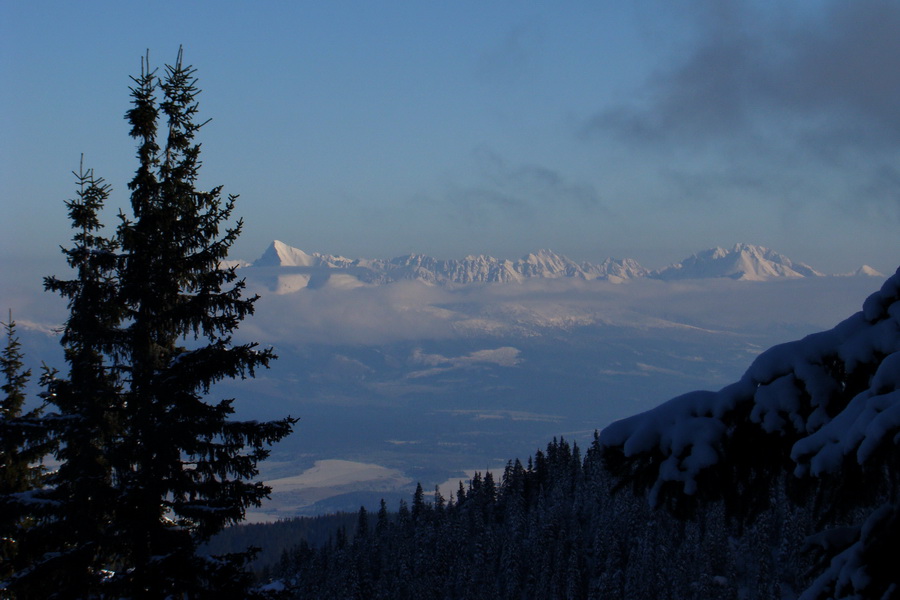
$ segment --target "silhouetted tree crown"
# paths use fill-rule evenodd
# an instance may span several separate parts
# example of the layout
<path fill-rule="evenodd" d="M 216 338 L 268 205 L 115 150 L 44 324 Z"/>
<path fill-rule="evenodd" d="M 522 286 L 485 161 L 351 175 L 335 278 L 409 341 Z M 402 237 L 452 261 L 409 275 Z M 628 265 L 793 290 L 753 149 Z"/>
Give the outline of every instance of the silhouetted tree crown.
<path fill-rule="evenodd" d="M 32 504 L 52 507 L 46 514 L 34 510 L 34 525 L 22 537 L 38 543 L 41 555 L 15 569 L 6 586 L 23 597 L 110 598 L 243 598 L 251 595 L 251 579 L 243 567 L 252 551 L 217 557 L 202 556 L 197 548 L 225 526 L 242 521 L 247 507 L 258 506 L 271 490 L 257 480 L 257 464 L 268 456 L 270 445 L 291 433 L 294 418 L 265 422 L 233 420 L 233 399 L 212 400 L 213 385 L 225 379 L 251 377 L 275 358 L 272 350 L 233 342 L 232 335 L 244 319 L 253 314 L 256 297 L 244 297 L 245 282 L 222 263 L 241 231 L 242 221 L 231 222 L 237 196 L 223 196 L 221 186 L 198 190 L 200 144 L 194 139 L 204 123 L 198 121 L 197 78 L 179 50 L 176 61 L 159 73 L 143 58 L 140 75 L 133 78 L 131 109 L 125 114 L 137 146 L 138 167 L 130 184 L 130 215 L 120 211 L 120 222 L 111 235 L 105 234 L 99 216 L 112 190 L 90 170 L 78 169 L 76 198 L 66 203 L 74 232 L 72 247 L 63 250 L 73 274 L 71 279 L 46 278 L 45 287 L 67 299 L 69 312 L 62 336 L 68 373 L 45 373 L 46 400 L 54 410 L 43 421 L 55 440 L 59 467 L 42 489 L 33 490 Z M 13 346 L 9 373 L 17 370 Z"/>

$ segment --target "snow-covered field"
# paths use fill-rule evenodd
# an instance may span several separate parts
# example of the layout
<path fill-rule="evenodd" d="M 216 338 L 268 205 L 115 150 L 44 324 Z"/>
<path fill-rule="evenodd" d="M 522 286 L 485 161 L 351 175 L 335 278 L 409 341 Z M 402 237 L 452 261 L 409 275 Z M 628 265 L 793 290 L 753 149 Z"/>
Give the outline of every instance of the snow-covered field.
<path fill-rule="evenodd" d="M 271 521 L 296 515 L 321 500 L 343 493 L 360 489 L 371 491 L 392 491 L 406 488 L 412 481 L 399 470 L 386 468 L 380 465 L 335 459 L 316 460 L 314 465 L 297 475 L 266 480 L 266 484 L 272 488 L 271 500 L 262 507 L 248 512 L 247 518 L 249 522 Z"/>

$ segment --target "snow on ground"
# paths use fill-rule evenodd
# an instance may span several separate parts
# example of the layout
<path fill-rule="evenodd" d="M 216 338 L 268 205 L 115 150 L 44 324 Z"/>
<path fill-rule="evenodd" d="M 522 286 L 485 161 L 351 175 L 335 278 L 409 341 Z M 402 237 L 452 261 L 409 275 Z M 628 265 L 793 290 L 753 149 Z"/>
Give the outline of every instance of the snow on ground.
<path fill-rule="evenodd" d="M 413 481 L 400 471 L 375 464 L 335 459 L 317 460 L 313 466 L 298 475 L 268 480 L 264 483 L 272 488 L 271 499 L 264 502 L 263 506 L 248 512 L 247 522 L 264 522 L 295 516 L 305 507 L 319 501 L 339 494 L 361 490 L 372 491 L 393 491 L 409 485 Z"/>

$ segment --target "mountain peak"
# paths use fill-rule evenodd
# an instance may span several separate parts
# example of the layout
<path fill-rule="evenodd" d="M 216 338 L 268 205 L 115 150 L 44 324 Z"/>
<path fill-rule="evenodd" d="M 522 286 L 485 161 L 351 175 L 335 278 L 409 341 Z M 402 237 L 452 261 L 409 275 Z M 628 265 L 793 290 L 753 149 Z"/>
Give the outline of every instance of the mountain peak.
<path fill-rule="evenodd" d="M 259 259 L 253 262 L 251 266 L 260 267 L 322 267 L 341 268 L 351 266 L 356 263 L 343 257 L 317 253 L 309 254 L 278 240 L 274 240 Z"/>
<path fill-rule="evenodd" d="M 760 281 L 779 278 L 795 278 L 821 276 L 823 275 L 805 263 L 796 263 L 785 256 L 762 246 L 743 243 L 737 243 L 729 250 L 719 247 L 712 248 L 693 255 L 678 263 L 653 272 L 652 277 L 665 280 L 719 278 L 728 278 L 740 280 Z"/>
<path fill-rule="evenodd" d="M 864 264 L 855 271 L 847 275 L 853 276 L 864 277 L 884 277 L 886 276 L 872 267 Z"/>
<path fill-rule="evenodd" d="M 274 240 L 269 246 L 260 258 L 253 262 L 253 266 L 260 267 L 279 267 L 302 266 L 311 266 L 314 261 L 314 257 L 298 249 L 290 246 L 278 240 Z"/>

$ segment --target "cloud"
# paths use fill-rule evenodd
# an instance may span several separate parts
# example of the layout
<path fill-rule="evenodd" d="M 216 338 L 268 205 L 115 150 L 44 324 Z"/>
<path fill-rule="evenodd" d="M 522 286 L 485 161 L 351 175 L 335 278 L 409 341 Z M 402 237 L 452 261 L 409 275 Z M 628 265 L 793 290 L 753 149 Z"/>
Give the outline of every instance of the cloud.
<path fill-rule="evenodd" d="M 821 27 L 795 27 L 783 61 L 773 69 L 778 86 L 770 91 L 774 99 L 798 112 L 836 110 L 844 117 L 857 122 L 857 132 L 836 124 L 830 129 L 851 134 L 846 141 L 860 141 L 868 144 L 878 140 L 895 143 L 900 135 L 900 115 L 895 107 L 900 90 L 900 6 L 892 2 L 875 2 L 831 3 Z M 855 138 L 861 132 L 865 137 Z"/>
<path fill-rule="evenodd" d="M 581 212 L 606 211 L 596 187 L 589 183 L 570 181 L 563 173 L 543 165 L 531 164 L 510 165 L 504 158 L 486 146 L 480 146 L 472 153 L 476 166 L 475 182 L 470 185 L 451 184 L 445 196 L 447 202 L 462 219 L 469 223 L 491 219 L 531 220 L 558 210 L 572 208 Z"/>
<path fill-rule="evenodd" d="M 683 179 L 694 168 L 710 175 L 697 183 L 715 195 L 726 189 L 741 190 L 740 182 L 751 182 L 770 196 L 792 189 L 799 196 L 858 197 L 885 181 L 885 167 L 897 162 L 900 139 L 900 112 L 896 108 L 900 85 L 900 5 L 890 2 L 826 2 L 814 9 L 798 5 L 761 8 L 753 3 L 721 2 L 699 4 L 693 17 L 694 33 L 686 52 L 672 52 L 674 58 L 651 76 L 632 100 L 604 107 L 583 121 L 579 131 L 584 139 L 611 142 L 664 155 L 669 173 Z M 889 206 L 887 212 L 895 218 L 899 216 L 897 195 L 881 194 L 872 200 Z M 793 187 L 786 169 L 800 175 L 810 183 Z M 842 169 L 842 181 L 835 186 L 833 169 Z M 823 175 L 816 181 L 815 171 Z"/>
<path fill-rule="evenodd" d="M 337 344 L 375 344 L 422 338 L 444 339 L 457 336 L 453 328 L 453 314 L 438 307 L 448 298 L 442 289 L 416 282 L 399 282 L 389 285 L 344 289 L 338 288 L 304 289 L 288 294 L 274 294 L 264 288 L 258 289 L 261 297 L 256 306 L 256 315 L 242 324 L 241 338 L 264 340 L 266 344 L 297 346 L 312 343 Z"/>
<path fill-rule="evenodd" d="M 262 292 L 255 316 L 243 322 L 237 338 L 296 349 L 308 345 L 378 345 L 406 342 L 493 339 L 476 351 L 454 354 L 421 351 L 410 356 L 410 364 L 422 372 L 492 366 L 513 367 L 522 364 L 519 341 L 591 326 L 625 328 L 641 331 L 667 329 L 677 326 L 733 331 L 765 331 L 790 323 L 827 327 L 857 310 L 860 302 L 875 284 L 866 278 L 832 278 L 828 277 L 755 284 L 725 280 L 671 283 L 640 279 L 623 284 L 567 279 L 541 280 L 450 289 L 413 281 L 350 289 L 305 289 L 281 295 Z M 338 356 L 328 369 L 348 379 L 368 376 L 365 366 L 346 356 Z"/>
<path fill-rule="evenodd" d="M 792 122 L 796 128 L 808 125 L 811 131 L 826 129 L 830 133 L 868 145 L 876 138 L 896 140 L 900 133 L 900 113 L 895 109 L 900 87 L 900 6 L 890 2 L 829 3 L 824 18 L 779 13 L 785 20 L 752 10 L 746 3 L 714 3 L 697 13 L 695 44 L 683 60 L 670 64 L 646 82 L 647 106 L 625 104 L 600 111 L 586 122 L 584 132 L 589 135 L 611 130 L 636 140 L 656 140 L 676 137 L 681 142 L 750 133 L 760 120 Z M 817 115 L 830 117 L 824 123 Z"/>

